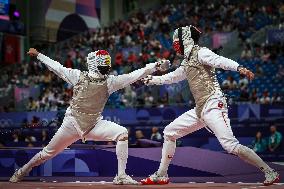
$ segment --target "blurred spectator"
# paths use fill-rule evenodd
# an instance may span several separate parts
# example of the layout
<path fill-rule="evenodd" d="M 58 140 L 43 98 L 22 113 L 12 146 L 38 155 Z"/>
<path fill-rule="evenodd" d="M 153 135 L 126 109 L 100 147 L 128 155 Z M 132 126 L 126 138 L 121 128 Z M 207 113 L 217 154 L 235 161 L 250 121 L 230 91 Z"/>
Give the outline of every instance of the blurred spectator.
<path fill-rule="evenodd" d="M 120 51 L 116 53 L 115 60 L 115 64 L 120 66 L 121 64 L 122 66 L 123 60 L 123 55 L 121 51 Z"/>
<path fill-rule="evenodd" d="M 244 76 L 242 75 L 240 75 L 240 79 L 238 84 L 240 89 L 242 89 L 247 88 L 247 87 L 249 83 L 248 79 Z"/>
<path fill-rule="evenodd" d="M 165 93 L 162 97 L 158 99 L 158 103 L 159 103 L 158 107 L 161 108 L 162 108 L 168 105 L 168 93 Z"/>
<path fill-rule="evenodd" d="M 252 52 L 250 47 L 244 47 L 246 48 L 242 51 L 241 56 L 242 59 L 251 59 L 252 57 Z"/>
<path fill-rule="evenodd" d="M 153 106 L 154 98 L 151 94 L 151 92 L 147 92 L 144 98 L 145 106 L 148 107 L 152 107 Z"/>
<path fill-rule="evenodd" d="M 44 143 L 46 143 L 50 141 L 50 136 L 49 138 L 48 134 L 46 130 L 42 130 L 41 137 L 41 141 Z"/>
<path fill-rule="evenodd" d="M 19 136 L 18 132 L 14 132 L 12 135 L 13 141 L 14 142 L 16 143 L 19 142 Z"/>
<path fill-rule="evenodd" d="M 27 118 L 24 118 L 22 121 L 21 126 L 22 128 L 26 128 L 30 125 L 28 125 L 28 121 Z"/>
<path fill-rule="evenodd" d="M 282 102 L 282 99 L 280 95 L 278 94 L 280 93 L 274 93 L 271 99 L 272 104 L 278 104 Z"/>
<path fill-rule="evenodd" d="M 128 57 L 128 63 L 133 64 L 137 63 L 137 57 L 134 53 L 134 52 L 131 51 Z"/>
<path fill-rule="evenodd" d="M 237 83 L 232 76 L 228 76 L 226 80 L 223 81 L 222 86 L 223 89 L 236 89 L 237 85 Z"/>
<path fill-rule="evenodd" d="M 142 144 L 140 142 L 141 139 L 145 139 L 143 132 L 141 130 L 137 130 L 135 133 L 135 136 L 136 140 L 134 146 L 137 147 L 142 147 Z"/>
<path fill-rule="evenodd" d="M 268 148 L 270 152 L 275 152 L 280 150 L 280 146 L 282 141 L 282 135 L 281 133 L 277 131 L 277 129 L 275 125 L 272 125 L 270 128 L 270 133 L 271 133 L 268 140 Z"/>
<path fill-rule="evenodd" d="M 40 118 L 35 116 L 33 116 L 30 124 L 30 127 L 36 127 L 40 126 Z"/>
<path fill-rule="evenodd" d="M 26 107 L 27 111 L 36 111 L 37 109 L 37 103 L 34 101 L 33 97 L 29 97 L 28 103 Z"/>
<path fill-rule="evenodd" d="M 37 141 L 35 137 L 30 135 L 25 138 L 25 142 L 27 142 L 31 143 L 32 142 L 36 142 Z"/>
<path fill-rule="evenodd" d="M 121 99 L 123 103 L 126 107 L 133 107 L 136 103 L 136 99 L 137 95 L 135 91 L 136 90 L 133 90 L 131 85 L 129 86 L 128 86 L 124 89 L 124 93 L 122 94 Z"/>
<path fill-rule="evenodd" d="M 244 102 L 249 101 L 250 96 L 247 88 L 242 88 L 244 89 L 241 89 L 239 101 Z"/>
<path fill-rule="evenodd" d="M 253 103 L 257 103 L 259 101 L 258 97 L 257 90 L 255 87 L 252 91 L 250 98 L 251 102 Z"/>
<path fill-rule="evenodd" d="M 265 139 L 262 138 L 262 134 L 259 130 L 256 134 L 255 138 L 252 143 L 252 149 L 256 152 L 265 152 L 267 148 L 267 144 Z"/>
<path fill-rule="evenodd" d="M 266 90 L 265 90 L 259 100 L 260 103 L 263 104 L 270 104 L 271 102 L 271 98 L 269 96 L 269 92 Z"/>
<path fill-rule="evenodd" d="M 145 138 L 143 132 L 141 130 L 137 130 L 135 133 L 136 140 L 140 139 L 144 139 Z"/>
<path fill-rule="evenodd" d="M 69 68 L 73 68 L 73 62 L 71 58 L 71 55 L 69 55 L 68 54 L 67 59 L 64 64 L 65 66 L 65 67 Z"/>
<path fill-rule="evenodd" d="M 265 63 L 267 63 L 269 61 L 270 55 L 270 53 L 265 47 L 263 51 L 262 49 L 262 53 L 261 60 Z"/>
<path fill-rule="evenodd" d="M 263 71 L 261 67 L 257 64 L 256 65 L 256 66 L 255 70 L 256 68 L 255 75 L 257 77 L 262 77 L 263 75 Z"/>
<path fill-rule="evenodd" d="M 175 105 L 178 106 L 184 106 L 184 105 L 186 102 L 183 98 L 182 94 L 178 94 L 176 98 L 176 101 Z"/>
<path fill-rule="evenodd" d="M 44 86 L 48 86 L 52 79 L 51 74 L 52 73 L 48 70 L 46 71 L 45 72 L 43 76 L 43 83 L 46 85 Z"/>
<path fill-rule="evenodd" d="M 54 100 L 52 103 L 51 101 L 50 111 L 58 111 L 58 107 L 56 102 Z"/>
<path fill-rule="evenodd" d="M 158 128 L 157 127 L 153 127 L 152 130 L 151 138 L 150 139 L 152 140 L 161 142 L 162 140 L 162 135 L 160 133 Z"/>

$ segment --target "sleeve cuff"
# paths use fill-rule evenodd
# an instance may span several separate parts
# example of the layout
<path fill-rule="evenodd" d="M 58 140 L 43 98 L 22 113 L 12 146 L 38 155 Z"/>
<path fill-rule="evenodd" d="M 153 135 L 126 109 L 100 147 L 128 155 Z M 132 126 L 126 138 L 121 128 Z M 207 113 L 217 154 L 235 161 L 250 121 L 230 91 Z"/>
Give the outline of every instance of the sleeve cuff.
<path fill-rule="evenodd" d="M 243 66 L 239 65 L 237 62 L 233 62 L 235 63 L 234 71 L 238 71 L 238 68 Z"/>
<path fill-rule="evenodd" d="M 41 60 L 46 56 L 40 53 L 37 55 L 37 59 L 40 60 Z"/>

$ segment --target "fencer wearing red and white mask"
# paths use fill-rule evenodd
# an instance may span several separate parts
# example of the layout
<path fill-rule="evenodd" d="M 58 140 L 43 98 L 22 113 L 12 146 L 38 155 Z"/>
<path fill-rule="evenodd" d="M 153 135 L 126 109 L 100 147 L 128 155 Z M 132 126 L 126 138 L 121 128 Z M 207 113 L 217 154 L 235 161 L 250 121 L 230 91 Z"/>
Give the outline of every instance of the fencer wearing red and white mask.
<path fill-rule="evenodd" d="M 167 173 L 168 168 L 175 151 L 176 145 L 176 140 L 184 136 L 194 132 L 204 127 L 213 132 L 224 149 L 228 152 L 236 155 L 245 161 L 260 169 L 265 175 L 264 185 L 269 185 L 279 181 L 279 174 L 268 166 L 252 149 L 240 144 L 233 134 L 228 116 L 228 110 L 225 97 L 222 92 L 220 86 L 216 77 L 215 68 L 220 68 L 226 70 L 237 71 L 251 80 L 255 77 L 251 71 L 241 66 L 236 62 L 232 60 L 216 54 L 207 48 L 198 46 L 198 43 L 201 32 L 195 26 L 189 26 L 181 27 L 175 30 L 173 36 L 173 47 L 177 54 L 183 58 L 180 66 L 174 71 L 161 76 L 148 76 L 143 79 L 145 84 L 150 85 L 159 85 L 177 83 L 183 80 L 187 80 L 196 105 L 194 108 L 186 112 L 177 118 L 164 129 L 164 142 L 162 152 L 162 159 L 158 171 L 149 177 L 140 181 L 144 184 L 167 184 L 169 180 Z"/>

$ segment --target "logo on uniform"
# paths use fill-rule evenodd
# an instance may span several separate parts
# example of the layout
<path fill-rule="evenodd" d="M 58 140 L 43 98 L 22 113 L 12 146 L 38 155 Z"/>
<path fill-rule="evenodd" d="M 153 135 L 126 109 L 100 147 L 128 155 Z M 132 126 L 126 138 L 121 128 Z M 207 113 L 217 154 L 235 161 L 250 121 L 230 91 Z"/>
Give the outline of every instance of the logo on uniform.
<path fill-rule="evenodd" d="M 223 102 L 220 101 L 218 104 L 219 109 L 220 108 L 223 108 L 224 105 Z"/>
<path fill-rule="evenodd" d="M 168 155 L 168 159 L 172 159 L 173 157 L 173 155 Z"/>

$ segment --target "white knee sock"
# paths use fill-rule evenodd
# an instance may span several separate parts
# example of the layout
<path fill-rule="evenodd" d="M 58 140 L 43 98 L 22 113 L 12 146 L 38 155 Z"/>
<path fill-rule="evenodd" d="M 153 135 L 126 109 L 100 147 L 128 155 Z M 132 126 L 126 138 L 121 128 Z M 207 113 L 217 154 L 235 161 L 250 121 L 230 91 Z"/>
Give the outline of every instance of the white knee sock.
<path fill-rule="evenodd" d="M 118 175 L 125 174 L 126 167 L 128 155 L 128 140 L 124 140 L 126 141 L 118 141 L 116 147 L 116 153 L 118 161 Z"/>
<path fill-rule="evenodd" d="M 160 164 L 158 171 L 158 174 L 162 176 L 166 175 L 168 170 L 169 165 L 175 152 L 176 145 L 176 141 L 166 140 L 166 138 L 163 144 L 162 155 L 162 156 Z"/>
<path fill-rule="evenodd" d="M 251 149 L 245 146 L 241 145 L 239 145 L 238 151 L 237 155 L 243 160 L 253 165 L 261 170 L 261 171 L 266 172 L 272 170 L 255 152 Z"/>

